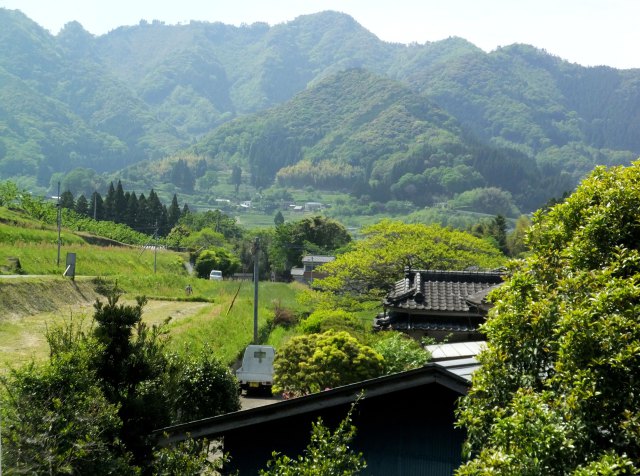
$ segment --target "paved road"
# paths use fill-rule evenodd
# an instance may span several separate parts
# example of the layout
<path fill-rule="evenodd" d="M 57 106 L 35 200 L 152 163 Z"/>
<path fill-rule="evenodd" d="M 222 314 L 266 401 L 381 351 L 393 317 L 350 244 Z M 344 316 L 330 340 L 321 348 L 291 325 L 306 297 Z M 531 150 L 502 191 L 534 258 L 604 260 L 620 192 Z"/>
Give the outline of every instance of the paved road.
<path fill-rule="evenodd" d="M 282 401 L 282 397 L 278 396 L 269 396 L 271 397 L 254 395 L 247 396 L 243 393 L 240 398 L 243 411 L 244 410 L 259 407 L 275 403 Z"/>

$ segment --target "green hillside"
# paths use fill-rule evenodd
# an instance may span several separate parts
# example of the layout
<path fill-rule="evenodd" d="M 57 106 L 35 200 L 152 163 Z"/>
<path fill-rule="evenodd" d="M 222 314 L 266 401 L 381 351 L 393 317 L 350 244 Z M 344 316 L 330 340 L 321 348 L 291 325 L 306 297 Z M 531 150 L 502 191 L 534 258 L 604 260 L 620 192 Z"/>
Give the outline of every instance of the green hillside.
<path fill-rule="evenodd" d="M 278 180 L 282 185 L 347 190 L 357 197 L 369 197 L 375 201 L 409 201 L 417 207 L 456 199 L 464 192 L 473 195 L 461 198 L 455 205 L 491 200 L 489 188 L 513 195 L 494 197 L 527 212 L 568 190 L 596 164 L 624 164 L 640 156 L 640 71 L 581 67 L 527 45 L 512 45 L 487 53 L 461 38 L 411 45 L 384 43 L 344 13 L 328 12 L 302 16 L 290 22 L 273 26 L 261 23 L 237 27 L 204 21 L 172 26 L 157 21 L 116 29 L 97 38 L 72 21 L 55 37 L 18 11 L 0 9 L 0 107 L 0 179 L 10 178 L 40 194 L 61 177 L 57 173 L 82 167 L 117 175 L 132 163 L 167 158 L 201 140 L 194 149 L 210 156 L 207 166 L 192 169 L 196 180 L 209 173 L 229 173 L 233 165 L 244 164 L 254 184 L 263 189 Z M 146 174 L 135 179 L 149 189 L 171 181 L 169 176 L 154 177 L 154 166 L 144 165 Z M 100 177 L 93 184 L 99 189 L 110 181 Z"/>

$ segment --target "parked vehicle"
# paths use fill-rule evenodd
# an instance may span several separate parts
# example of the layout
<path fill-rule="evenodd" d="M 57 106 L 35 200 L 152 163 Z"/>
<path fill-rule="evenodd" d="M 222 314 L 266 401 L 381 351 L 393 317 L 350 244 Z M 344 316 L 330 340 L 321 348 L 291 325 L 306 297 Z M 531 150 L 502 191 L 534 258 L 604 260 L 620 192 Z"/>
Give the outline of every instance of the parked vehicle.
<path fill-rule="evenodd" d="M 223 280 L 222 271 L 218 270 L 211 270 L 209 277 L 210 280 Z"/>
<path fill-rule="evenodd" d="M 242 365 L 236 372 L 236 376 L 240 384 L 241 389 L 246 391 L 255 390 L 264 390 L 271 393 L 273 378 L 273 363 L 275 355 L 275 351 L 274 347 L 265 345 L 250 345 L 245 349 L 242 361 Z"/>

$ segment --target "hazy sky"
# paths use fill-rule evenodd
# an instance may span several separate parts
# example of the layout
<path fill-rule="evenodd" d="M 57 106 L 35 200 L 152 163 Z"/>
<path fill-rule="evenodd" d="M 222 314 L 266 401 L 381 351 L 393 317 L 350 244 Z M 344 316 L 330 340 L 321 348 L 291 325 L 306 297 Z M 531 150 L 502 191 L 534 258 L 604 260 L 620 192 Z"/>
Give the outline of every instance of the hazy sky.
<path fill-rule="evenodd" d="M 567 60 L 587 66 L 607 65 L 619 68 L 640 68 L 640 0 L 340 0 L 107 0 L 0 0 L 0 6 L 23 11 L 29 17 L 55 34 L 67 22 L 77 20 L 91 33 L 99 35 L 123 25 L 137 24 L 140 19 L 164 21 L 168 24 L 198 20 L 236 25 L 261 21 L 273 24 L 289 21 L 300 15 L 327 10 L 341 11 L 354 17 L 360 24 L 383 40 L 403 43 L 435 41 L 452 36 L 461 36 L 487 51 L 514 43 L 528 43 Z"/>

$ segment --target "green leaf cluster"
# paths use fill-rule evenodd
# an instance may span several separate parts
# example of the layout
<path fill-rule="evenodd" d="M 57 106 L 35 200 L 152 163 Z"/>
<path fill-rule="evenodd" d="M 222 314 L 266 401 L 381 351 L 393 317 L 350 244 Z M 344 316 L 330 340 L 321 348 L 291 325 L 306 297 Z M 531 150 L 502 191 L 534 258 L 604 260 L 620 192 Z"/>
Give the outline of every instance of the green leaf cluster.
<path fill-rule="evenodd" d="M 353 295 L 362 300 L 379 299 L 396 280 L 400 279 L 406 267 L 417 269 L 435 269 L 448 270 L 472 267 L 491 269 L 499 267 L 505 263 L 505 259 L 499 250 L 484 240 L 475 237 L 468 233 L 440 227 L 439 225 L 407 224 L 401 222 L 383 221 L 362 230 L 362 239 L 354 243 L 348 251 L 338 256 L 336 260 L 321 267 L 321 271 L 329 275 L 325 278 L 315 281 L 314 286 L 325 293 L 336 295 Z"/>
<path fill-rule="evenodd" d="M 529 239 L 532 254 L 513 266 L 511 278 L 493 296 L 494 307 L 484 329 L 488 339 L 488 350 L 479 356 L 483 367 L 474 376 L 472 389 L 460 408 L 459 421 L 468 431 L 467 452 L 472 459 L 458 474 L 636 474 L 640 469 L 639 383 L 640 371 L 640 324 L 637 318 L 640 307 L 640 234 L 638 224 L 640 163 L 636 162 L 629 167 L 597 168 L 565 202 L 535 216 Z"/>
<path fill-rule="evenodd" d="M 277 452 L 273 453 L 272 458 L 267 464 L 267 468 L 260 471 L 260 476 L 348 476 L 357 475 L 362 470 L 366 468 L 366 464 L 361 453 L 355 452 L 352 448 L 352 443 L 356 433 L 356 428 L 352 422 L 352 414 L 355 404 L 333 432 L 327 427 L 320 417 L 312 426 L 310 442 L 302 454 L 295 459 L 285 455 L 281 455 Z"/>
<path fill-rule="evenodd" d="M 274 391 L 284 393 L 290 396 L 299 396 L 383 375 L 383 357 L 368 346 L 361 344 L 346 331 L 334 331 L 330 330 L 321 334 L 311 334 L 298 336 L 291 339 L 278 351 L 274 364 Z"/>

